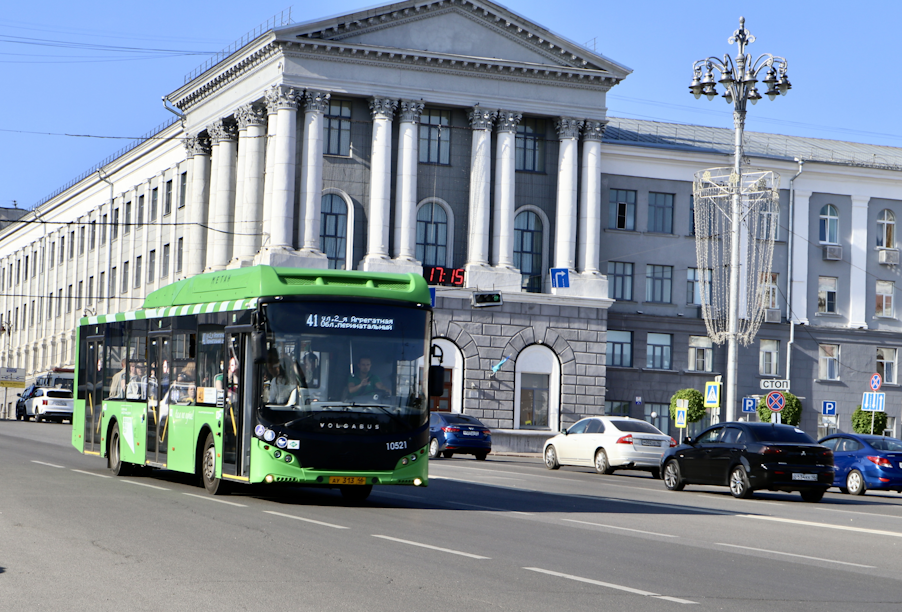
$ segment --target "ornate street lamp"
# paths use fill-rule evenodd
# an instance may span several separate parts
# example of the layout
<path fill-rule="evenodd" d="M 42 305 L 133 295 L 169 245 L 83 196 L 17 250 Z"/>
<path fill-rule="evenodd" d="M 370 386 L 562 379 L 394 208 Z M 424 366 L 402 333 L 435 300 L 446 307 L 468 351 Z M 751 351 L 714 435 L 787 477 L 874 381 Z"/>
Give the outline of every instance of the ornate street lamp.
<path fill-rule="evenodd" d="M 728 353 L 726 392 L 726 420 L 734 420 L 737 400 L 738 342 L 749 343 L 757 331 L 762 315 L 762 301 L 747 294 L 740 305 L 740 283 L 744 282 L 746 292 L 760 293 L 757 286 L 761 282 L 760 275 L 770 271 L 778 199 L 779 177 L 773 173 L 759 172 L 743 177 L 743 135 L 747 102 L 754 104 L 762 98 L 757 87 L 760 72 L 766 72 L 762 82 L 768 87 L 765 93 L 771 101 L 778 95 L 785 95 L 791 87 L 787 74 L 787 59 L 769 54 L 763 54 L 753 61 L 745 47 L 756 40 L 745 27 L 745 18 L 740 16 L 740 26 L 728 40 L 729 44 L 738 44 L 739 50 L 735 58 L 725 54 L 722 60 L 712 57 L 696 61 L 693 66 L 693 79 L 688 89 L 697 98 L 704 94 L 711 101 L 718 95 L 718 82 L 723 88 L 723 98 L 734 107 L 735 139 L 733 167 L 725 172 L 705 171 L 696 177 L 696 229 L 700 245 L 706 228 L 720 227 L 717 238 L 723 249 L 720 256 L 702 257 L 703 247 L 698 245 L 699 264 L 718 262 L 728 269 L 728 275 L 714 270 L 712 281 L 703 281 L 702 311 L 710 334 L 717 341 L 728 340 Z M 726 312 L 721 312 L 711 294 L 729 298 Z M 770 249 L 755 251 L 759 239 L 770 243 Z M 745 264 L 749 272 L 743 279 L 740 274 L 741 264 Z M 745 322 L 744 329 L 740 330 L 740 306 Z M 715 333 L 718 316 L 724 325 Z M 710 203 L 706 213 L 703 201 L 706 197 Z M 714 238 L 714 231 L 709 229 L 707 238 Z M 711 196 L 712 191 L 720 192 L 716 199 Z M 715 80 L 715 69 L 721 77 Z M 761 223 L 755 216 L 766 218 Z M 711 176 L 723 176 L 719 181 Z"/>

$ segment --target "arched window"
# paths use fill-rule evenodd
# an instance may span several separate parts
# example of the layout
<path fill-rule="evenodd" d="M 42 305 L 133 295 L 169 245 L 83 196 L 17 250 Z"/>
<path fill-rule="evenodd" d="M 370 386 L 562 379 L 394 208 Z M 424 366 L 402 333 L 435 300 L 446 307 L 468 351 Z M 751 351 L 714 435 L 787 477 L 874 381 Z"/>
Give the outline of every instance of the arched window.
<path fill-rule="evenodd" d="M 819 234 L 819 238 L 820 242 L 828 244 L 838 244 L 838 224 L 839 218 L 836 208 L 831 204 L 824 205 L 820 211 Z"/>
<path fill-rule="evenodd" d="M 327 256 L 330 269 L 346 269 L 347 224 L 348 207 L 343 198 L 336 194 L 327 194 L 322 197 L 320 234 L 321 242 L 321 249 Z"/>
<path fill-rule="evenodd" d="M 878 217 L 877 224 L 877 246 L 889 249 L 895 248 L 895 235 L 894 231 L 895 225 L 895 215 L 890 209 L 884 209 Z"/>
<path fill-rule="evenodd" d="M 560 423 L 560 363 L 553 351 L 544 345 L 532 345 L 527 347 L 517 355 L 515 381 L 514 416 L 514 427 L 520 429 L 538 429 L 558 431 Z"/>
<path fill-rule="evenodd" d="M 416 239 L 416 258 L 425 266 L 447 266 L 448 232 L 448 216 L 444 208 L 438 203 L 433 200 L 420 206 L 417 212 Z"/>
<path fill-rule="evenodd" d="M 521 271 L 522 279 L 522 288 L 528 292 L 542 293 L 543 266 L 542 250 L 543 242 L 543 225 L 542 220 L 536 212 L 525 210 L 516 215 L 514 227 L 514 266 Z"/>

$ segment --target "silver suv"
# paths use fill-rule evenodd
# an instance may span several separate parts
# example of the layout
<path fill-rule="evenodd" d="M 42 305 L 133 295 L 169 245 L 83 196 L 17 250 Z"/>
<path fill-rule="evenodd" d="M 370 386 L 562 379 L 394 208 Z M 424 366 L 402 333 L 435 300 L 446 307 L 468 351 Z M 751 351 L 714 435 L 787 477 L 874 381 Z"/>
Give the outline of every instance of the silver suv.
<path fill-rule="evenodd" d="M 35 387 L 28 395 L 23 395 L 21 407 L 17 411 L 17 420 L 22 418 L 26 420 L 33 419 L 37 422 L 44 420 L 56 420 L 60 422 L 67 420 L 71 423 L 74 405 L 73 392 L 65 389 Z"/>

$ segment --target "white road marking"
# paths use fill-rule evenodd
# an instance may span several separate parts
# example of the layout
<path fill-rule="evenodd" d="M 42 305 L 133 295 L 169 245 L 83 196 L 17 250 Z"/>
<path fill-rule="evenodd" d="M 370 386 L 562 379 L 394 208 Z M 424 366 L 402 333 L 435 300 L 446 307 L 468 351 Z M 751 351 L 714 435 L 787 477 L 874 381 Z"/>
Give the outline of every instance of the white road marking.
<path fill-rule="evenodd" d="M 511 485 L 490 483 L 482 481 L 465 479 L 462 478 L 438 476 L 430 475 L 430 480 L 445 480 L 490 486 L 500 488 L 504 488 L 513 489 L 519 491 L 536 492 L 536 490 Z"/>
<path fill-rule="evenodd" d="M 76 469 L 72 469 L 73 472 L 99 477 L 104 478 L 111 478 L 111 476 L 109 475 L 99 474 L 81 470 Z"/>
<path fill-rule="evenodd" d="M 64 469 L 64 466 L 57 465 L 40 461 L 34 460 L 32 460 L 33 463 L 56 468 Z"/>
<path fill-rule="evenodd" d="M 238 503 L 215 498 L 210 496 L 200 495 L 192 493 L 183 492 L 183 494 L 189 496 L 201 499 L 239 507 L 247 507 L 246 505 Z"/>
<path fill-rule="evenodd" d="M 902 533 L 890 531 L 837 525 L 783 518 L 757 515 L 735 515 L 744 518 L 749 518 L 800 525 L 847 531 L 895 537 L 902 537 Z"/>
<path fill-rule="evenodd" d="M 448 553 L 471 558 L 484 560 L 491 559 L 487 557 L 450 549 L 435 546 L 387 536 L 372 534 L 372 537 L 379 538 L 405 544 Z"/>
<path fill-rule="evenodd" d="M 167 491 L 171 490 L 171 489 L 158 486 L 140 482 L 128 480 L 121 480 L 120 482 L 132 484 L 145 487 L 152 488 L 158 490 Z"/>
<path fill-rule="evenodd" d="M 630 587 L 595 580 L 567 574 L 552 571 L 540 568 L 524 567 L 525 570 L 536 572 L 586 583 L 631 593 L 648 597 L 656 598 L 683 604 L 697 604 L 698 602 L 662 595 Z"/>
<path fill-rule="evenodd" d="M 560 519 L 563 521 L 587 525 L 596 526 L 612 529 L 628 531 L 650 535 L 671 538 L 679 538 L 679 536 L 641 530 L 610 525 L 590 522 L 571 519 Z"/>
<path fill-rule="evenodd" d="M 715 543 L 716 545 L 766 553 L 801 558 L 830 563 L 839 564 L 872 569 L 876 569 L 876 566 L 873 566 L 841 561 L 791 553 L 756 548 L 737 545 L 724 543 Z"/>
<path fill-rule="evenodd" d="M 531 516 L 534 516 L 534 513 L 523 512 L 519 511 L 506 510 L 504 509 L 464 503 L 458 502 L 448 501 L 449 504 L 462 506 L 482 509 L 485 510 L 515 514 Z"/>
<path fill-rule="evenodd" d="M 265 513 L 301 521 L 311 523 L 336 529 L 349 529 L 349 527 L 333 524 L 311 519 L 283 513 L 272 511 L 262 511 Z"/>

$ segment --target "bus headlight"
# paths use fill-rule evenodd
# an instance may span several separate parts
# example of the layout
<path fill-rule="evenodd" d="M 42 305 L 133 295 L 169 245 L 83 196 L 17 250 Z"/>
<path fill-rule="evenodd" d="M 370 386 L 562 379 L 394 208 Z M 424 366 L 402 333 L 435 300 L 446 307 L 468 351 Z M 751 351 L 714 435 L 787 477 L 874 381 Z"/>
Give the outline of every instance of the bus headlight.
<path fill-rule="evenodd" d="M 402 458 L 401 463 L 402 465 L 406 465 L 410 462 L 409 461 L 407 457 L 403 457 L 405 458 Z"/>
<path fill-rule="evenodd" d="M 423 482 L 421 478 L 416 478 L 413 480 L 413 484 L 416 486 L 422 486 Z"/>
<path fill-rule="evenodd" d="M 281 451 L 277 450 L 275 450 L 273 454 L 273 456 L 277 459 L 279 459 L 282 455 Z"/>

